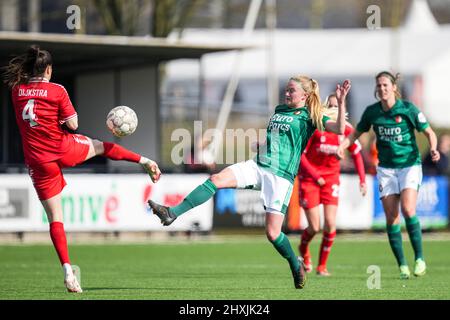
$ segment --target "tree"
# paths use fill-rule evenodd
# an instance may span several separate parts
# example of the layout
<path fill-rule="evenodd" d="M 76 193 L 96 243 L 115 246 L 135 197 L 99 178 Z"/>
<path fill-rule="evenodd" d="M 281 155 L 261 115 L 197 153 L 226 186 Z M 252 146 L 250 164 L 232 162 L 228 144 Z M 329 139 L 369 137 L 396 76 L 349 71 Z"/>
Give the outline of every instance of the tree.
<path fill-rule="evenodd" d="M 152 35 L 156 37 L 167 37 L 176 27 L 179 31 L 179 36 L 181 36 L 182 31 L 191 17 L 192 17 L 196 9 L 202 4 L 204 0 L 186 0 L 182 1 L 172 0 L 164 0 L 158 1 L 154 1 L 153 19 L 152 28 Z"/>
<path fill-rule="evenodd" d="M 106 33 L 110 35 L 119 35 L 132 36 L 137 34 L 140 30 L 140 21 L 145 20 L 150 21 L 150 30 L 145 30 L 155 37 L 166 37 L 175 29 L 179 29 L 179 36 L 186 24 L 193 15 L 196 9 L 204 0 L 106 0 L 93 0 L 93 4 L 103 23 Z M 79 0 L 80 4 L 85 0 Z"/>

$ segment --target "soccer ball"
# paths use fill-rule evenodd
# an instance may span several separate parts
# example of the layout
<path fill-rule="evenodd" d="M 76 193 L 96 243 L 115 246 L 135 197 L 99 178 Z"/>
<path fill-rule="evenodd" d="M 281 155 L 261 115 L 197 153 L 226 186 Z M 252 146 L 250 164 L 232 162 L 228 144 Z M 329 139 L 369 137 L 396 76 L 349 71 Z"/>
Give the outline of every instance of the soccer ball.
<path fill-rule="evenodd" d="M 126 106 L 117 106 L 110 111 L 107 116 L 106 124 L 108 128 L 114 136 L 118 137 L 122 137 L 130 135 L 136 130 L 138 123 L 137 115 L 132 109 Z"/>

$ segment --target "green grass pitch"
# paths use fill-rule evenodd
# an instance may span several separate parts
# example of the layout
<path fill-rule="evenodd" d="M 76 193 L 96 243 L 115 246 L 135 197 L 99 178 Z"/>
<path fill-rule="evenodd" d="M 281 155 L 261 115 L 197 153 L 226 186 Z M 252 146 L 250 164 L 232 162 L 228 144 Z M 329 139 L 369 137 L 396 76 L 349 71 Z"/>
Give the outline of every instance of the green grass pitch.
<path fill-rule="evenodd" d="M 0 245 L 0 299 L 99 299 L 204 300 L 211 299 L 226 300 L 247 299 L 251 300 L 340 299 L 450 299 L 450 267 L 449 240 L 424 240 L 424 250 L 429 272 L 423 277 L 406 280 L 398 280 L 398 271 L 387 240 L 361 240 L 343 239 L 338 235 L 329 260 L 329 269 L 332 274 L 329 278 L 318 277 L 313 273 L 308 275 L 306 286 L 302 291 L 294 289 L 288 265 L 278 254 L 263 236 L 229 238 L 215 241 L 189 240 L 139 244 L 69 245 L 72 263 L 81 267 L 81 284 L 85 292 L 80 295 L 66 293 L 63 284 L 63 275 L 53 248 L 49 245 Z M 367 289 L 367 279 L 372 275 L 366 272 L 369 265 L 380 266 L 381 276 L 381 289 Z M 411 268 L 413 262 L 412 251 L 409 241 L 404 241 L 404 249 Z M 312 246 L 313 262 L 317 261 L 319 239 L 314 239 Z M 298 244 L 298 236 L 289 235 L 291 243 L 295 249 Z"/>

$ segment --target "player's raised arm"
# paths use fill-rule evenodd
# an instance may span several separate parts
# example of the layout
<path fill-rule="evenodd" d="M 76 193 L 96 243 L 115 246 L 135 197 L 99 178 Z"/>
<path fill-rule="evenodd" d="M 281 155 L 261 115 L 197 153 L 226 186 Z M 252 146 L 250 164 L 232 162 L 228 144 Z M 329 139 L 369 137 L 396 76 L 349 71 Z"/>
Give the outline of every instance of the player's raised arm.
<path fill-rule="evenodd" d="M 336 121 L 327 121 L 325 125 L 325 130 L 338 134 L 344 134 L 345 128 L 345 124 L 346 102 L 345 104 L 346 97 L 351 88 L 351 84 L 350 80 L 345 80 L 342 85 L 337 83 L 336 90 L 336 96 L 338 103 L 338 113 Z"/>

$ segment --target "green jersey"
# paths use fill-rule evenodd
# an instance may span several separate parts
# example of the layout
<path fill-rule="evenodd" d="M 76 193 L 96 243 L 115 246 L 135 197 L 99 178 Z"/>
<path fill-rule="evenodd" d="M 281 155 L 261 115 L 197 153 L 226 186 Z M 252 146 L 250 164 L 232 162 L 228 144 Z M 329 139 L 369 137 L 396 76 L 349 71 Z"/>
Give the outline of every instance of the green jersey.
<path fill-rule="evenodd" d="M 312 122 L 309 111 L 306 107 L 298 108 L 291 108 L 284 104 L 276 107 L 275 113 L 271 118 L 268 125 L 267 130 L 266 144 L 259 147 L 256 161 L 259 166 L 271 172 L 276 175 L 284 178 L 293 183 L 298 171 L 301 155 L 305 148 L 308 141 L 316 129 Z M 330 119 L 326 116 L 323 116 L 323 125 Z"/>
<path fill-rule="evenodd" d="M 367 132 L 372 125 L 377 138 L 376 145 L 378 152 L 379 166 L 387 168 L 403 168 L 422 163 L 415 136 L 415 129 L 420 132 L 426 129 L 429 125 L 423 113 L 413 104 L 409 102 L 397 99 L 393 107 L 387 111 L 383 111 L 381 101 L 367 107 L 363 114 L 361 119 L 357 126 L 358 132 Z"/>

